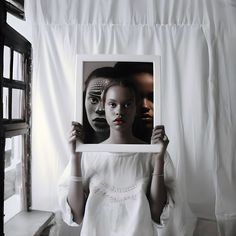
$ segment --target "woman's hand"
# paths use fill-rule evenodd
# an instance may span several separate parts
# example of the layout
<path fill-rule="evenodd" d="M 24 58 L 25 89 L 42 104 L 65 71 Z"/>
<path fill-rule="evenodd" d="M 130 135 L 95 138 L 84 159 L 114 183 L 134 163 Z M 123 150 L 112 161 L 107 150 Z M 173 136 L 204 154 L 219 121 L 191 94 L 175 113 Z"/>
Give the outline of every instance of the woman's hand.
<path fill-rule="evenodd" d="M 151 144 L 161 144 L 161 149 L 159 153 L 159 155 L 163 155 L 163 157 L 169 143 L 169 140 L 165 133 L 165 129 L 163 125 L 158 125 L 160 126 L 155 126 L 153 130 L 151 140 Z"/>
<path fill-rule="evenodd" d="M 72 154 L 75 155 L 76 153 L 76 141 L 80 141 L 78 142 L 83 143 L 84 141 L 84 134 L 83 127 L 80 123 L 73 121 L 72 122 L 72 128 L 70 133 L 69 142 L 71 149 Z"/>

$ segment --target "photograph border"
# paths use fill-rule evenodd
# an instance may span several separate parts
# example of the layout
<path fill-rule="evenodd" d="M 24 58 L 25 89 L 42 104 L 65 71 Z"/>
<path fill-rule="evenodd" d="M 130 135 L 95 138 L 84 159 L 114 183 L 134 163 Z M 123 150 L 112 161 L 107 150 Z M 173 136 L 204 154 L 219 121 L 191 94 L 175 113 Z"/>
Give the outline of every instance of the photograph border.
<path fill-rule="evenodd" d="M 160 80 L 161 72 L 160 70 L 161 66 L 161 57 L 158 55 L 124 55 L 100 54 L 94 55 L 90 54 L 82 55 L 77 54 L 76 57 L 76 64 L 75 97 L 76 98 L 75 105 L 75 115 L 74 120 L 79 122 L 83 125 L 83 97 L 84 79 L 83 77 L 84 73 L 83 68 L 84 68 L 83 64 L 86 62 L 123 62 L 153 62 L 153 84 L 154 116 L 154 126 L 161 124 L 161 84 Z M 76 151 L 79 152 L 157 152 L 161 149 L 159 144 L 103 144 L 82 144 L 77 141 L 76 146 Z"/>

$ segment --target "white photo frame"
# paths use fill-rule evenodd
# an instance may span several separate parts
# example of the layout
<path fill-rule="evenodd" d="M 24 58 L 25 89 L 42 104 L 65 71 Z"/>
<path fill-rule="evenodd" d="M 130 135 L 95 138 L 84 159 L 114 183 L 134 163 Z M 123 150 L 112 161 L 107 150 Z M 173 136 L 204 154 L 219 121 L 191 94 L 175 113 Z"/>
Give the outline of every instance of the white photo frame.
<path fill-rule="evenodd" d="M 101 64 L 105 63 L 128 62 L 149 62 L 153 63 L 153 93 L 154 109 L 153 126 L 161 124 L 161 84 L 160 80 L 161 72 L 160 70 L 161 66 L 161 60 L 160 56 L 156 55 L 116 55 L 101 54 L 97 55 L 76 55 L 76 81 L 75 92 L 76 96 L 75 109 L 75 118 L 74 120 L 82 124 L 83 124 L 83 109 L 84 103 L 83 99 L 84 85 L 84 77 L 88 76 L 83 74 L 85 73 L 84 68 L 85 63 L 94 63 Z M 96 144 L 92 144 L 88 143 L 84 144 L 77 142 L 76 145 L 76 151 L 81 152 L 160 152 L 160 144 L 103 144 L 100 143 Z"/>

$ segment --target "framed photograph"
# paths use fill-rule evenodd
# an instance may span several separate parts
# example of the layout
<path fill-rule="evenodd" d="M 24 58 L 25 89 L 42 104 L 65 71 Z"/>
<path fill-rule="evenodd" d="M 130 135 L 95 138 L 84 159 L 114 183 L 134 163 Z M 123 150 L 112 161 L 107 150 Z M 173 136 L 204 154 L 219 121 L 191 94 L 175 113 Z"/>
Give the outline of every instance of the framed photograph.
<path fill-rule="evenodd" d="M 161 149 L 159 144 L 150 144 L 152 131 L 153 127 L 161 123 L 161 105 L 160 82 L 160 56 L 148 55 L 77 55 L 76 60 L 76 85 L 75 120 L 83 125 L 84 135 L 84 144 L 77 142 L 76 146 L 76 150 L 82 152 L 88 151 L 91 152 L 97 151 L 108 152 L 157 152 Z M 105 144 L 109 137 L 110 133 L 110 128 L 108 120 L 108 110 L 105 109 L 103 96 L 106 92 L 106 88 L 117 79 L 127 81 L 134 87 L 136 95 L 135 100 L 136 111 L 133 119 L 128 121 L 132 123 L 132 133 L 137 139 L 142 140 L 143 144 Z M 120 125 L 120 120 L 116 120 L 117 125 Z"/>

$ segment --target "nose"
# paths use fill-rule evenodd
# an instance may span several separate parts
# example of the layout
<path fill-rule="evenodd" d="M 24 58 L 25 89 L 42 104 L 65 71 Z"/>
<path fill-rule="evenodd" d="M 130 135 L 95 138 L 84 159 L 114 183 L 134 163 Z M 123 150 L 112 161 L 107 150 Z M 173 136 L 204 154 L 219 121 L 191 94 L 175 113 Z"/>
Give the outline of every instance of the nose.
<path fill-rule="evenodd" d="M 141 107 L 141 111 L 144 112 L 148 112 L 150 109 L 148 105 L 148 102 L 147 98 L 143 98 L 142 100 Z"/>
<path fill-rule="evenodd" d="M 102 103 L 103 102 L 99 102 L 95 110 L 96 113 L 100 115 L 104 115 L 105 113 L 104 107 Z"/>
<path fill-rule="evenodd" d="M 122 115 L 123 113 L 123 109 L 121 105 L 119 105 L 117 106 L 115 111 L 116 115 Z"/>

